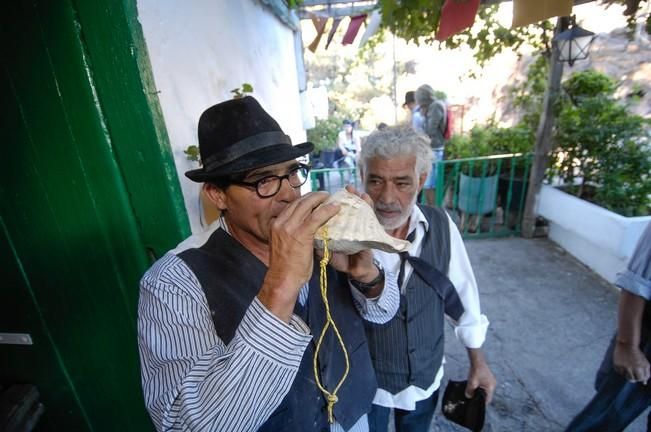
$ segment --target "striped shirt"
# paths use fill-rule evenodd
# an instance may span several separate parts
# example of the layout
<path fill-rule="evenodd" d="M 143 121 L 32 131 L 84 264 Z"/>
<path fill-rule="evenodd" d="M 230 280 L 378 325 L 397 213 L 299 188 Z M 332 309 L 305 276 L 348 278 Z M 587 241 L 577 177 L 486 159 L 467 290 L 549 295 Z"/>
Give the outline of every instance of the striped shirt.
<path fill-rule="evenodd" d="M 201 246 L 223 222 L 217 221 L 205 232 L 191 237 L 159 260 L 146 272 L 140 283 L 140 296 L 138 310 L 138 330 L 142 385 L 147 408 L 158 431 L 254 431 L 266 420 L 281 402 L 293 383 L 306 348 L 313 338 L 307 325 L 297 316 L 292 316 L 289 325 L 273 315 L 256 297 L 250 305 L 230 343 L 226 344 L 217 336 L 205 294 L 197 278 L 186 264 L 176 254 L 189 248 Z M 364 319 L 378 323 L 386 322 L 394 316 L 400 303 L 395 272 L 385 271 L 385 288 L 377 299 L 368 299 L 351 287 L 355 306 Z M 350 431 L 361 432 L 368 431 L 367 418 L 363 415 Z M 299 292 L 299 302 L 305 303 L 309 289 L 307 283 Z M 336 422 L 330 431 L 344 431 Z"/>

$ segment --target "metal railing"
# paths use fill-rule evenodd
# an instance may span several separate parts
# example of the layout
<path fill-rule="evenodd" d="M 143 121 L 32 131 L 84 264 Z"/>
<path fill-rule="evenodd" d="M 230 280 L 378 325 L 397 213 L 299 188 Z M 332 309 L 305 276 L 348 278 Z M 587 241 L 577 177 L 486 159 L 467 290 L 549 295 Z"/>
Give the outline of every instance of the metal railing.
<path fill-rule="evenodd" d="M 465 238 L 501 237 L 520 233 L 532 158 L 532 154 L 504 154 L 484 157 L 439 161 L 437 164 L 435 196 L 435 205 L 446 209 Z M 312 190 L 323 190 L 334 192 L 348 184 L 361 185 L 361 181 L 358 177 L 356 168 L 343 168 L 314 169 L 310 173 Z M 427 202 L 424 193 L 420 197 L 421 204 Z"/>
<path fill-rule="evenodd" d="M 474 158 L 438 161 L 436 188 L 436 205 L 445 208 L 457 224 L 464 238 L 496 237 L 520 234 L 532 157 L 532 154 L 505 154 Z"/>
<path fill-rule="evenodd" d="M 355 167 L 347 167 L 343 168 L 334 168 L 314 169 L 310 171 L 310 179 L 312 187 L 312 190 L 324 190 L 332 193 L 343 188 L 349 184 L 353 184 L 356 188 L 361 184 L 361 180 L 357 177 L 357 171 Z"/>

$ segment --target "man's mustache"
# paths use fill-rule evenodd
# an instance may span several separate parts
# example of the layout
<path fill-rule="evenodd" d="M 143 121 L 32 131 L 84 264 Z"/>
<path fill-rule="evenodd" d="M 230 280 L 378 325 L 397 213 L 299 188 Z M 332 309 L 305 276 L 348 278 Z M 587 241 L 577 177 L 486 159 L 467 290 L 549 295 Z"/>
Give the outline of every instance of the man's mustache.
<path fill-rule="evenodd" d="M 375 204 L 376 211 L 377 210 L 391 212 L 401 212 L 402 210 L 399 204 L 384 204 L 379 202 Z"/>

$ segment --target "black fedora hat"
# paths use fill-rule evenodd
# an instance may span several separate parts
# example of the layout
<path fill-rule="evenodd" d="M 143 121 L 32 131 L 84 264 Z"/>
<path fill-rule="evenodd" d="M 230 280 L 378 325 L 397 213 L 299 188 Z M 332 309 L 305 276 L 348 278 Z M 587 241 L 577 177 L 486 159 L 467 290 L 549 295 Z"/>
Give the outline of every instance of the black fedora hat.
<path fill-rule="evenodd" d="M 202 182 L 247 172 L 262 167 L 295 159 L 312 151 L 315 146 L 309 142 L 293 146 L 289 137 L 282 130 L 276 121 L 263 109 L 255 98 L 247 96 L 243 98 L 229 100 L 215 105 L 205 110 L 200 117 L 198 127 L 198 138 L 202 167 L 185 173 L 188 178 L 196 182 Z"/>

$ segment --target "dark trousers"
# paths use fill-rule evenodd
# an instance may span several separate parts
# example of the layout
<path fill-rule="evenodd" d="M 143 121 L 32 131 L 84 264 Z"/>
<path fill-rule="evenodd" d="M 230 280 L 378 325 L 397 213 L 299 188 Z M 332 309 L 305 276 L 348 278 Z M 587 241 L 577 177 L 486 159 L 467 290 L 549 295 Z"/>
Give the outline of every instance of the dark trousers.
<path fill-rule="evenodd" d="M 427 399 L 417 402 L 415 410 L 410 411 L 399 409 L 394 409 L 395 432 L 428 432 L 436 409 L 438 398 L 438 390 Z M 371 411 L 368 416 L 369 422 L 369 432 L 387 432 L 388 429 L 389 417 L 391 409 L 373 404 Z"/>
<path fill-rule="evenodd" d="M 646 385 L 628 382 L 624 377 L 616 373 L 612 367 L 612 355 L 614 347 L 614 339 L 607 352 L 601 368 L 597 375 L 596 386 L 597 392 L 584 409 L 575 417 L 567 428 L 565 432 L 611 432 L 622 431 L 644 411 L 651 403 L 651 383 Z M 643 350 L 648 358 L 651 351 L 651 343 L 647 342 L 646 346 Z"/>

